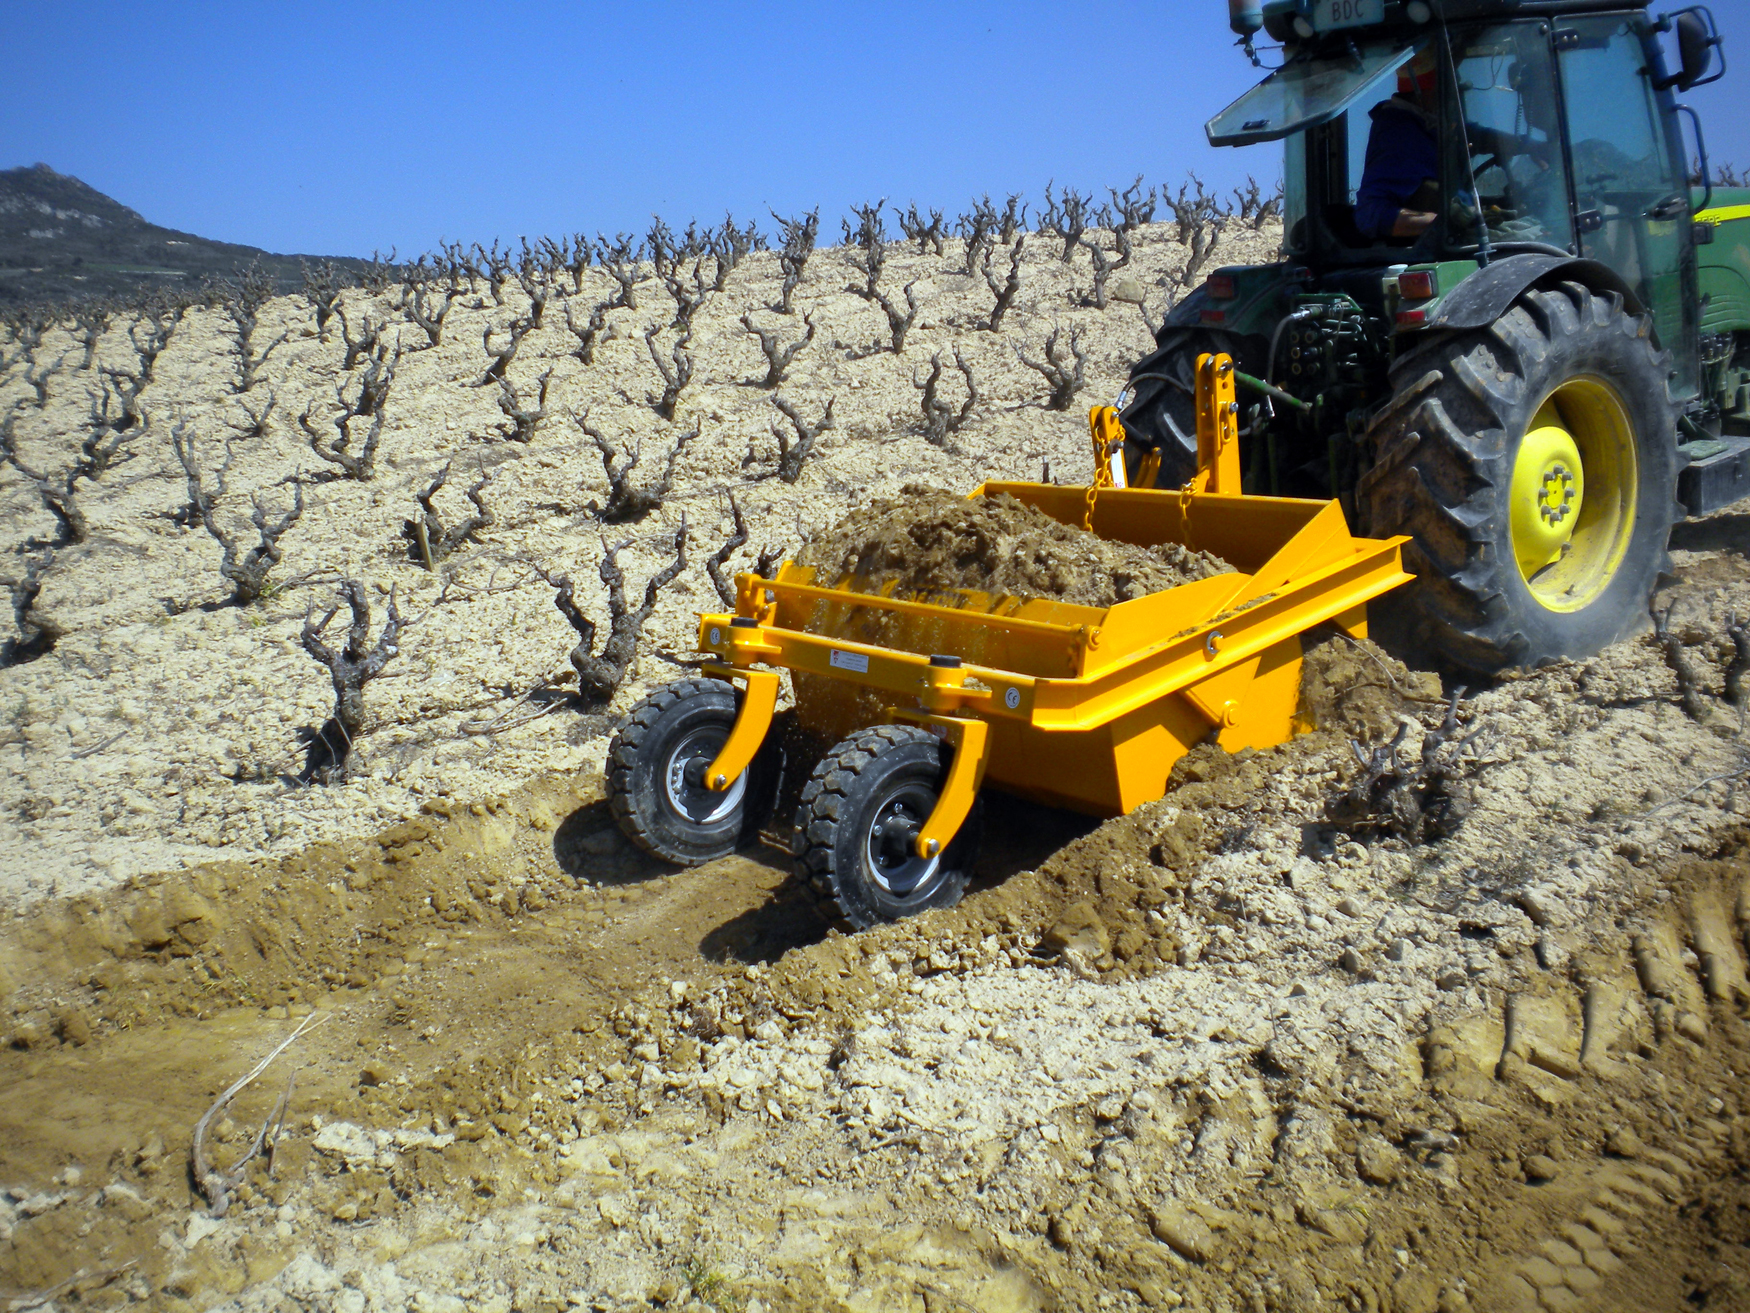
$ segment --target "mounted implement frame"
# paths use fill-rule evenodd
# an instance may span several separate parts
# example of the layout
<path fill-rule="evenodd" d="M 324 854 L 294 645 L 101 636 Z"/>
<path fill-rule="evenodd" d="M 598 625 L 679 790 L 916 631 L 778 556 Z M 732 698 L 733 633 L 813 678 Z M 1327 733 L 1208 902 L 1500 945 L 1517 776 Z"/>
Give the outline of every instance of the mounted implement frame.
<path fill-rule="evenodd" d="M 926 599 L 855 590 L 850 579 L 820 582 L 809 568 L 786 562 L 772 578 L 739 575 L 735 614 L 703 614 L 698 631 L 704 677 L 740 686 L 733 722 L 719 725 L 709 755 L 696 748 L 683 766 L 663 765 L 669 798 L 706 816 L 755 767 L 773 725 L 783 671 L 791 673 L 800 725 L 821 741 L 849 740 L 877 725 L 916 727 L 937 739 L 932 779 L 884 812 L 872 802 L 871 835 L 858 838 L 879 887 L 882 871 L 910 871 L 922 884 L 953 845 L 985 784 L 1034 800 L 1101 815 L 1122 814 L 1163 794 L 1175 761 L 1209 738 L 1230 750 L 1284 743 L 1297 729 L 1303 633 L 1330 622 L 1356 638 L 1367 634 L 1367 602 L 1410 580 L 1399 559 L 1403 538 L 1375 540 L 1353 536 L 1338 502 L 1240 495 L 1232 361 L 1212 354 L 1197 362 L 1201 468 L 1182 490 L 1125 488 L 1122 463 L 1097 459 L 1124 436 L 1111 407 L 1091 412 L 1098 477 L 1087 487 L 1001 482 L 982 485 L 972 497 L 1008 494 L 1059 521 L 1144 547 L 1173 542 L 1229 561 L 1235 570 L 1102 608 L 960 590 Z M 847 757 L 852 775 L 891 748 L 922 751 L 916 731 L 892 729 L 852 752 L 842 744 L 815 775 Z M 879 908 L 847 919 L 863 925 L 889 914 Z M 798 817 L 799 845 L 811 842 L 811 822 Z M 835 842 L 841 807 L 828 807 Z M 658 852 L 634 823 L 627 832 Z M 637 810 L 628 797 L 621 820 Z"/>

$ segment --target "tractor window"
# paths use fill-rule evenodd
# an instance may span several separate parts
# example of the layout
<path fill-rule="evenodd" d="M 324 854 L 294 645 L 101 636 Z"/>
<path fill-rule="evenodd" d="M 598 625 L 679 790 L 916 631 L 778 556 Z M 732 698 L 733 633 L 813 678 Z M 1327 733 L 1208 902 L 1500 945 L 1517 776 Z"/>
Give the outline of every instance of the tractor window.
<path fill-rule="evenodd" d="M 1582 21 L 1561 34 L 1561 63 L 1568 100 L 1569 131 L 1580 209 L 1590 208 L 1592 202 L 1612 206 L 1646 206 L 1682 189 L 1676 186 L 1666 156 L 1664 135 L 1651 92 L 1645 54 L 1639 37 L 1620 19 Z"/>
<path fill-rule="evenodd" d="M 1446 96 L 1445 124 L 1464 123 L 1464 132 L 1447 131 L 1446 185 L 1448 234 L 1457 245 L 1476 244 L 1478 218 L 1487 223 L 1491 243 L 1534 243 L 1568 250 L 1573 241 L 1565 163 L 1561 146 L 1554 79 L 1547 31 L 1541 23 L 1518 23 L 1474 31 L 1455 43 L 1456 95 Z"/>
<path fill-rule="evenodd" d="M 1578 19 L 1556 32 L 1575 185 L 1575 205 L 1583 254 L 1616 270 L 1652 311 L 1662 344 L 1676 353 L 1679 378 L 1693 377 L 1694 300 L 1684 293 L 1686 244 L 1680 227 L 1690 218 L 1689 196 L 1649 67 L 1649 54 L 1637 25 L 1619 16 Z"/>

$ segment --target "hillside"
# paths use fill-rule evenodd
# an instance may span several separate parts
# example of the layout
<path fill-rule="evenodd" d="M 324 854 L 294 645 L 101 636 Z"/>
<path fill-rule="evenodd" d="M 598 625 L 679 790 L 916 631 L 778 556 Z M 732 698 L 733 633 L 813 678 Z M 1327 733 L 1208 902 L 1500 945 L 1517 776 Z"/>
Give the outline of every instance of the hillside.
<path fill-rule="evenodd" d="M 249 246 L 220 242 L 156 225 L 76 178 L 58 173 L 44 163 L 0 172 L 0 303 L 56 302 L 136 292 L 153 288 L 197 288 L 205 279 L 231 276 L 256 261 L 288 292 L 299 283 L 301 256 L 272 254 Z M 340 260 L 344 267 L 361 268 L 363 261 Z"/>
<path fill-rule="evenodd" d="M 1750 529 L 1741 513 L 1679 526 L 1664 593 L 1686 692 L 1644 634 L 1588 658 L 1450 691 L 1374 646 L 1336 637 L 1309 645 L 1302 711 L 1314 729 L 1288 745 L 1231 756 L 1197 748 L 1164 798 L 1105 823 L 993 796 L 971 894 L 958 906 L 852 935 L 827 930 L 770 844 L 677 871 L 632 848 L 611 816 L 601 770 L 614 720 L 649 688 L 688 675 L 699 612 L 723 605 L 708 565 L 749 568 L 917 484 L 963 492 L 986 480 L 1090 477 L 1086 407 L 1110 400 L 1198 266 L 1270 258 L 1281 234 L 1207 209 L 1066 241 L 1059 232 L 890 238 L 871 220 L 843 246 L 762 251 L 725 229 L 693 240 L 654 230 L 644 254 L 401 270 L 408 282 L 340 292 L 332 305 L 295 295 L 0 330 L 0 574 L 13 604 L 0 668 L 0 1288 L 27 1304 L 266 1312 L 366 1309 L 1044 1312 L 1741 1308 L 1749 1294 L 1745 1061 L 1750 864 L 1745 863 L 1742 711 L 1727 700 L 1731 616 L 1750 614 Z M 311 750 L 336 706 L 330 672 L 302 644 L 353 580 L 383 649 L 346 771 L 322 774 Z M 300 1025 L 310 1025 L 268 1075 L 206 1123 L 218 1174 L 245 1153 L 297 1071 L 272 1164 L 191 1180 L 191 1140 L 214 1100 Z M 560 574 L 604 659 L 606 634 L 660 581 L 624 678 L 608 697 L 581 697 Z M 1359 762 L 1435 763 L 1443 824 L 1350 808 L 1370 793 Z M 256 598 L 240 600 L 238 559 L 286 521 Z"/>

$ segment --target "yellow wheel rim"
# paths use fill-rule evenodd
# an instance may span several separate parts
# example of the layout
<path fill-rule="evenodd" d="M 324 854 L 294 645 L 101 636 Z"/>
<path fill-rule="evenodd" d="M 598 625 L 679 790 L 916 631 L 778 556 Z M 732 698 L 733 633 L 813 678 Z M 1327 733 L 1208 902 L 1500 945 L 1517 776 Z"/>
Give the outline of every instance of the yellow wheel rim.
<path fill-rule="evenodd" d="M 1579 377 L 1563 383 L 1541 404 L 1521 441 L 1514 465 L 1509 496 L 1511 546 L 1519 572 L 1536 601 L 1553 612 L 1576 612 L 1596 600 L 1614 578 L 1626 554 L 1635 519 L 1638 482 L 1638 462 L 1633 428 L 1621 399 L 1610 383 L 1596 377 Z"/>

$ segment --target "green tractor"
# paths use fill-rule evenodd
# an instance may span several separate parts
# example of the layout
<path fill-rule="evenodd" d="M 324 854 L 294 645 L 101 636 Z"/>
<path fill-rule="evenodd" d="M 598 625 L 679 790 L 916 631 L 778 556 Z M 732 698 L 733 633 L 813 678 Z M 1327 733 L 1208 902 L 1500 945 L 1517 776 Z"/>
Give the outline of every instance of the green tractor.
<path fill-rule="evenodd" d="M 1214 146 L 1285 142 L 1284 241 L 1280 263 L 1219 269 L 1172 310 L 1151 353 L 1134 367 L 1121 412 L 1130 482 L 1177 487 L 1195 471 L 1194 370 L 1200 354 L 1225 351 L 1238 365 L 1246 491 L 1339 499 L 1361 532 L 1409 535 L 1405 564 L 1419 577 L 1381 627 L 1409 647 L 1481 673 L 1593 653 L 1644 623 L 1675 518 L 1708 512 L 1750 494 L 1750 190 L 1690 185 L 1684 117 L 1707 178 L 1699 118 L 1672 95 L 1720 77 L 1725 64 L 1712 14 L 1698 5 L 1657 19 L 1631 7 L 1548 0 L 1230 0 L 1230 17 L 1249 55 L 1258 30 L 1282 43 L 1283 63 L 1206 127 Z"/>

